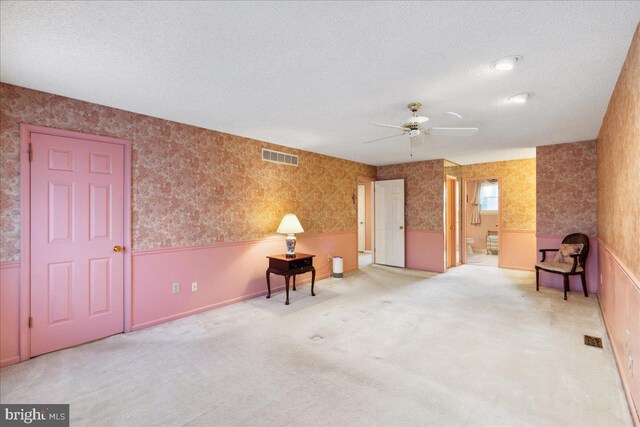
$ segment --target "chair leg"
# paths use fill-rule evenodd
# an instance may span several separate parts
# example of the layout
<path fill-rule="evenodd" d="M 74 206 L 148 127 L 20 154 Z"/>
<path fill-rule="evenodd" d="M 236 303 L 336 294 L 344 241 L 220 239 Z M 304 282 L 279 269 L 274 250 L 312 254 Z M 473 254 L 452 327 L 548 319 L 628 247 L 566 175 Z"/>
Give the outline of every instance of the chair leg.
<path fill-rule="evenodd" d="M 569 290 L 569 279 L 568 275 L 565 274 L 563 275 L 564 279 L 564 300 L 567 300 L 567 293 Z"/>
<path fill-rule="evenodd" d="M 536 291 L 539 291 L 539 268 L 536 267 Z"/>
<path fill-rule="evenodd" d="M 588 292 L 586 282 L 586 278 L 584 270 L 580 275 L 582 284 L 583 290 L 585 297 L 588 297 Z"/>

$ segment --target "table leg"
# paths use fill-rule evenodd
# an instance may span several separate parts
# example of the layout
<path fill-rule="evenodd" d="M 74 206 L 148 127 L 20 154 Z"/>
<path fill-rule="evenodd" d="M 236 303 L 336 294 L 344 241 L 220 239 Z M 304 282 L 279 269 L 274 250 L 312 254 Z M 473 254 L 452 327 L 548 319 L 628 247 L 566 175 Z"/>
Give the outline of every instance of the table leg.
<path fill-rule="evenodd" d="M 294 273 L 293 278 L 293 291 L 296 291 L 296 276 Z"/>
<path fill-rule="evenodd" d="M 266 273 L 266 281 L 268 290 L 268 294 L 267 294 L 266 298 L 269 299 L 271 295 L 270 282 L 270 272 L 267 268 Z"/>
<path fill-rule="evenodd" d="M 288 275 L 285 276 L 286 288 L 286 300 L 285 305 L 289 305 L 289 286 L 290 276 Z"/>
<path fill-rule="evenodd" d="M 315 296 L 314 289 L 315 280 L 316 272 L 315 268 L 314 268 L 311 270 L 312 274 L 311 292 L 312 297 L 313 296 Z"/>

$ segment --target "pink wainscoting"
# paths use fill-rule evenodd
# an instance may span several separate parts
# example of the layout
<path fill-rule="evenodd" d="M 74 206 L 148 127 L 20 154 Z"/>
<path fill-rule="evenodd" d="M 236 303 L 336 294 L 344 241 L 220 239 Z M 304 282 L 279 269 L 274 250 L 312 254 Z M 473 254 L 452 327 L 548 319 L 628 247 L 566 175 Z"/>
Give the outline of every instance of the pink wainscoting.
<path fill-rule="evenodd" d="M 587 287 L 590 293 L 594 293 L 598 291 L 598 274 L 599 270 L 598 265 L 598 239 L 594 236 L 589 236 L 590 249 L 587 261 L 586 270 Z M 565 236 L 564 235 L 542 234 L 540 233 L 536 235 L 537 243 L 537 249 L 549 249 L 558 248 Z M 542 271 L 540 273 L 540 285 L 551 287 L 563 289 L 563 276 Z M 574 276 L 570 278 L 570 289 L 582 292 L 582 287 L 579 276 Z M 548 253 L 546 258 L 552 260 L 556 253 Z M 541 256 L 538 251 L 536 260 L 540 260 Z"/>
<path fill-rule="evenodd" d="M 407 230 L 406 235 L 406 267 L 414 269 L 423 270 L 441 273 L 445 271 L 444 238 L 444 234 L 442 230 Z"/>
<path fill-rule="evenodd" d="M 619 259 L 604 242 L 600 241 L 599 265 L 602 279 L 598 293 L 599 300 L 608 334 L 613 348 L 617 364 L 636 425 L 640 427 L 640 281 Z M 633 358 L 633 373 L 629 369 L 629 357 Z M 630 339 L 629 346 L 627 349 L 627 331 Z"/>
<path fill-rule="evenodd" d="M 504 268 L 526 270 L 533 270 L 536 262 L 536 235 L 534 231 L 518 231 L 502 230 L 500 238 L 500 267 Z"/>
<path fill-rule="evenodd" d="M 132 329 L 136 330 L 232 303 L 266 294 L 265 272 L 267 265 L 266 255 L 284 253 L 284 240 L 281 236 L 261 240 L 193 247 L 135 251 L 133 255 L 133 282 Z M 357 235 L 356 231 L 298 236 L 296 251 L 315 254 L 314 264 L 317 270 L 316 280 L 328 277 L 331 271 L 330 255 L 343 256 L 345 272 L 357 269 Z M 283 289 L 284 283 L 283 277 L 272 275 L 272 291 Z M 173 282 L 180 282 L 180 292 L 174 295 L 170 289 Z M 283 297 L 277 293 L 271 297 L 274 304 L 283 303 Z M 302 276 L 298 283 L 310 282 L 311 273 Z M 198 281 L 198 291 L 192 293 L 190 284 Z M 295 305 L 295 293 L 291 302 Z M 302 292 L 309 292 L 304 287 Z"/>
<path fill-rule="evenodd" d="M 19 322 L 20 324 L 19 311 L 20 301 L 19 297 L 20 283 L 20 262 L 12 262 L 10 263 L 0 263 L 0 368 L 20 361 Z"/>

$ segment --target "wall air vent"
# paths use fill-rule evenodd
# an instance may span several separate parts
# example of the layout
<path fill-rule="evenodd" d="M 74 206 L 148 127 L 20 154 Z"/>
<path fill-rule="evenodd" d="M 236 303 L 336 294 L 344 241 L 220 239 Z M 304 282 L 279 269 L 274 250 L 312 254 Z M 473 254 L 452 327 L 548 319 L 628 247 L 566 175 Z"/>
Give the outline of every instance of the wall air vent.
<path fill-rule="evenodd" d="M 262 160 L 291 166 L 298 166 L 298 156 L 276 151 L 263 148 L 262 151 Z"/>

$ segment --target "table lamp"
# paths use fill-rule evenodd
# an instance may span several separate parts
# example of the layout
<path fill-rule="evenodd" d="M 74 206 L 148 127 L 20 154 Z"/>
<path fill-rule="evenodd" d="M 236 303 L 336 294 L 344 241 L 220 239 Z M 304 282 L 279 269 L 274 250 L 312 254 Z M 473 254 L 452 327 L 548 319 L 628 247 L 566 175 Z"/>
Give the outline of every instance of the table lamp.
<path fill-rule="evenodd" d="M 300 233 L 304 232 L 304 231 L 298 219 L 295 214 L 289 213 L 284 216 L 277 230 L 277 233 L 282 234 L 287 234 L 286 241 L 286 245 L 287 249 L 286 256 L 288 258 L 295 258 L 295 250 L 296 240 L 295 233 Z"/>

